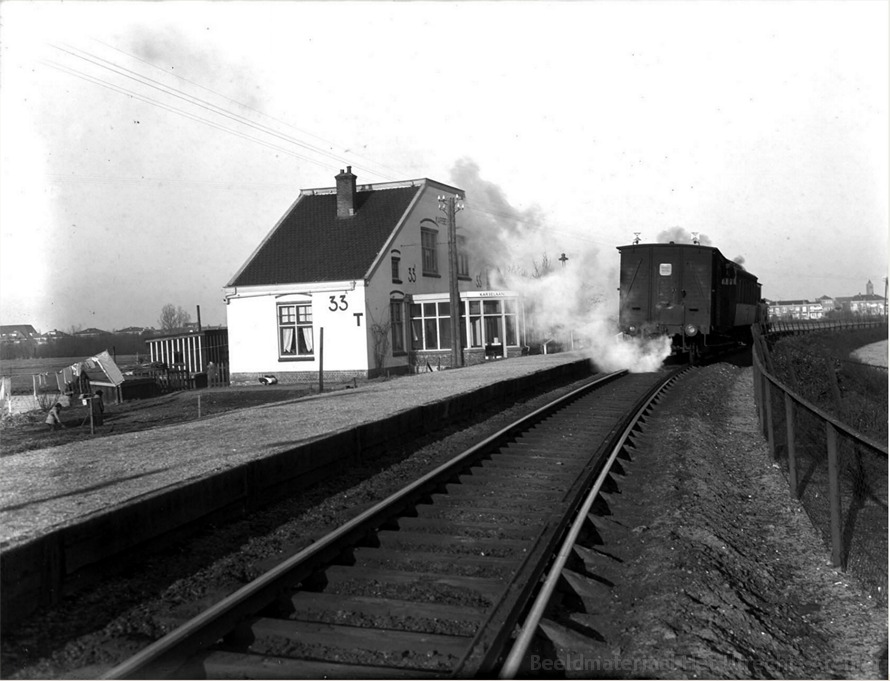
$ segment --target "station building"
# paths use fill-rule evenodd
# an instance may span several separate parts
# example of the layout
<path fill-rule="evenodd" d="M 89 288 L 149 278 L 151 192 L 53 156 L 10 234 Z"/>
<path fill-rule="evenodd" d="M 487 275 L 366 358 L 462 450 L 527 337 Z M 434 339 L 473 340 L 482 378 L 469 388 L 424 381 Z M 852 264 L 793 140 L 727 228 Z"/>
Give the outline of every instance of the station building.
<path fill-rule="evenodd" d="M 463 199 L 464 190 L 425 178 L 398 182 L 358 185 L 350 167 L 336 175 L 336 187 L 305 189 L 226 286 L 227 318 L 231 383 L 250 383 L 270 374 L 280 382 L 314 381 L 321 375 L 327 381 L 446 368 L 452 364 L 449 239 L 448 218 L 440 208 L 440 197 Z M 486 275 L 465 248 L 465 235 L 457 222 L 455 249 L 460 311 L 461 362 L 465 365 L 523 353 L 525 320 L 520 299 L 514 292 L 488 289 Z"/>

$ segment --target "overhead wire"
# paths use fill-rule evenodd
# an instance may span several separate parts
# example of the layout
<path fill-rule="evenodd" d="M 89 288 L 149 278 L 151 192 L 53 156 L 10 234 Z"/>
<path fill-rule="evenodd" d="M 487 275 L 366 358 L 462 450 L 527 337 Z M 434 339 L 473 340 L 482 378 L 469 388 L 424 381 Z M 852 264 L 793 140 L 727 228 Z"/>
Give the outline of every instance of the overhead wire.
<path fill-rule="evenodd" d="M 129 176 L 115 175 L 111 176 L 103 175 L 69 175 L 62 173 L 46 173 L 44 176 L 55 182 L 74 183 L 109 183 L 132 184 L 157 183 L 162 184 L 215 186 L 244 188 L 269 187 L 293 188 L 292 183 L 280 182 L 252 182 L 240 180 L 236 181 L 221 181 L 194 179 L 177 177 Z"/>
<path fill-rule="evenodd" d="M 143 75 L 98 56 L 69 45 L 63 46 L 50 43 L 53 48 L 121 76 L 187 102 L 192 105 L 229 119 L 235 122 L 309 151 L 343 163 L 347 162 L 347 159 L 320 148 L 279 132 L 268 126 L 256 123 L 245 117 L 227 110 L 222 107 Z M 389 179 L 376 171 L 356 165 L 356 167 L 375 175 Z M 329 167 L 336 167 L 329 164 L 324 164 Z"/>
<path fill-rule="evenodd" d="M 90 39 L 129 58 L 136 60 L 167 75 L 171 75 L 184 82 L 213 94 L 229 102 L 296 131 L 329 145 L 342 147 L 342 145 L 297 127 L 282 119 L 272 116 L 249 105 L 232 98 L 172 71 L 167 70 L 149 61 L 96 38 Z M 353 154 L 353 156 L 364 160 L 391 174 L 389 180 L 405 176 L 402 172 L 394 169 L 383 164 L 358 154 Z M 365 166 L 356 166 L 357 168 Z"/>
<path fill-rule="evenodd" d="M 490 210 L 472 205 L 471 201 L 465 201 L 465 209 L 469 211 L 485 214 L 494 217 L 505 218 L 522 224 L 529 225 L 533 224 L 538 230 L 557 234 L 561 234 L 575 239 L 608 246 L 612 246 L 613 244 L 593 239 L 570 231 L 554 229 L 541 224 L 540 222 L 522 218 L 520 215 L 494 210 Z"/>
<path fill-rule="evenodd" d="M 229 119 L 239 124 L 306 150 L 343 163 L 351 163 L 348 159 L 280 132 L 266 125 L 252 121 L 244 116 L 227 110 L 213 103 L 144 75 L 102 57 L 70 45 L 62 46 L 50 43 L 53 48 L 106 70 L 184 101 L 192 105 Z M 336 168 L 332 165 L 295 152 L 284 147 L 225 126 L 192 113 L 138 93 L 103 79 L 51 61 L 43 62 L 59 70 L 145 102 L 244 139 L 323 167 Z M 261 112 L 178 74 L 172 73 L 178 79 L 214 94 L 231 103 L 254 112 L 328 144 L 333 143 Z M 505 218 L 523 224 L 532 224 L 531 220 L 523 218 L 520 213 L 507 213 L 466 204 L 468 210 L 498 218 Z M 537 229 L 583 241 L 605 245 L 612 245 L 573 232 L 553 229 L 535 222 Z M 98 43 L 160 71 L 167 74 L 165 69 L 99 40 L 93 39 Z M 390 180 L 395 178 L 378 172 L 369 167 L 352 163 L 356 168 Z M 391 172 L 396 172 L 382 164 L 374 164 Z"/>
<path fill-rule="evenodd" d="M 112 83 L 64 65 L 58 64 L 49 60 L 40 60 L 46 65 L 74 76 L 158 107 L 239 137 L 251 141 L 311 163 L 327 168 L 334 167 L 327 163 L 297 153 L 291 150 L 258 138 L 246 134 L 237 130 L 223 126 L 215 122 L 150 98 Z"/>

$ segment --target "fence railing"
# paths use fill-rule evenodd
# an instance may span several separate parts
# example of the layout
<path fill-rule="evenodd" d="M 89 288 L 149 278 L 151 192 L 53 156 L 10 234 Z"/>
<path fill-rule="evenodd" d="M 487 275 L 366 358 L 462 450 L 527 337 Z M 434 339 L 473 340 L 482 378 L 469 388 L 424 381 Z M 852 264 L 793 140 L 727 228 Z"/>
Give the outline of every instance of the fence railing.
<path fill-rule="evenodd" d="M 772 456 L 783 468 L 787 476 L 791 494 L 801 502 L 812 522 L 830 548 L 832 565 L 855 574 L 878 601 L 887 603 L 888 508 L 887 445 L 859 432 L 843 421 L 810 401 L 778 376 L 773 363 L 772 344 L 783 335 L 814 331 L 853 329 L 878 326 L 886 321 L 875 320 L 870 322 L 798 324 L 790 323 L 771 324 L 767 330 L 754 325 L 753 365 L 755 398 L 760 424 Z"/>
<path fill-rule="evenodd" d="M 770 321 L 764 331 L 771 335 L 776 334 L 795 334 L 839 330 L 851 330 L 887 326 L 888 316 L 860 316 L 842 320 L 782 320 Z"/>

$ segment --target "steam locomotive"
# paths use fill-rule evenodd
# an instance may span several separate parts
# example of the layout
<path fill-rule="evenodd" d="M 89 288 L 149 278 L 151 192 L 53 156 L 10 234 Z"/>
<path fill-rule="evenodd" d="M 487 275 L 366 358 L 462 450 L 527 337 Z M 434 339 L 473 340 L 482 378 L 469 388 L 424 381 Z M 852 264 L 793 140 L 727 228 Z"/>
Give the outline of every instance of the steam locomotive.
<path fill-rule="evenodd" d="M 696 244 L 670 244 L 635 244 L 617 247 L 620 253 L 619 324 L 622 333 L 632 337 L 671 336 L 673 354 L 685 354 L 692 364 L 711 350 L 750 342 L 752 324 L 766 320 L 766 307 L 761 297 L 761 287 L 756 276 L 748 272 L 739 264 L 725 258 L 717 248 Z"/>

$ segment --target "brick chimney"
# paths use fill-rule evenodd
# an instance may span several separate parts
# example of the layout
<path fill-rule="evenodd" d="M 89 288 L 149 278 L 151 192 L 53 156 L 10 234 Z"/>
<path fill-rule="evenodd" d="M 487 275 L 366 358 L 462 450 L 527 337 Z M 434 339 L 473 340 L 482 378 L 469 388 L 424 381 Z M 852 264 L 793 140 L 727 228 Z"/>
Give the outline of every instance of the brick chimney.
<path fill-rule="evenodd" d="M 336 177 L 337 199 L 337 218 L 347 218 L 355 215 L 356 181 L 356 175 L 352 174 L 351 170 L 351 166 L 347 166 L 345 173 L 342 169 Z"/>

